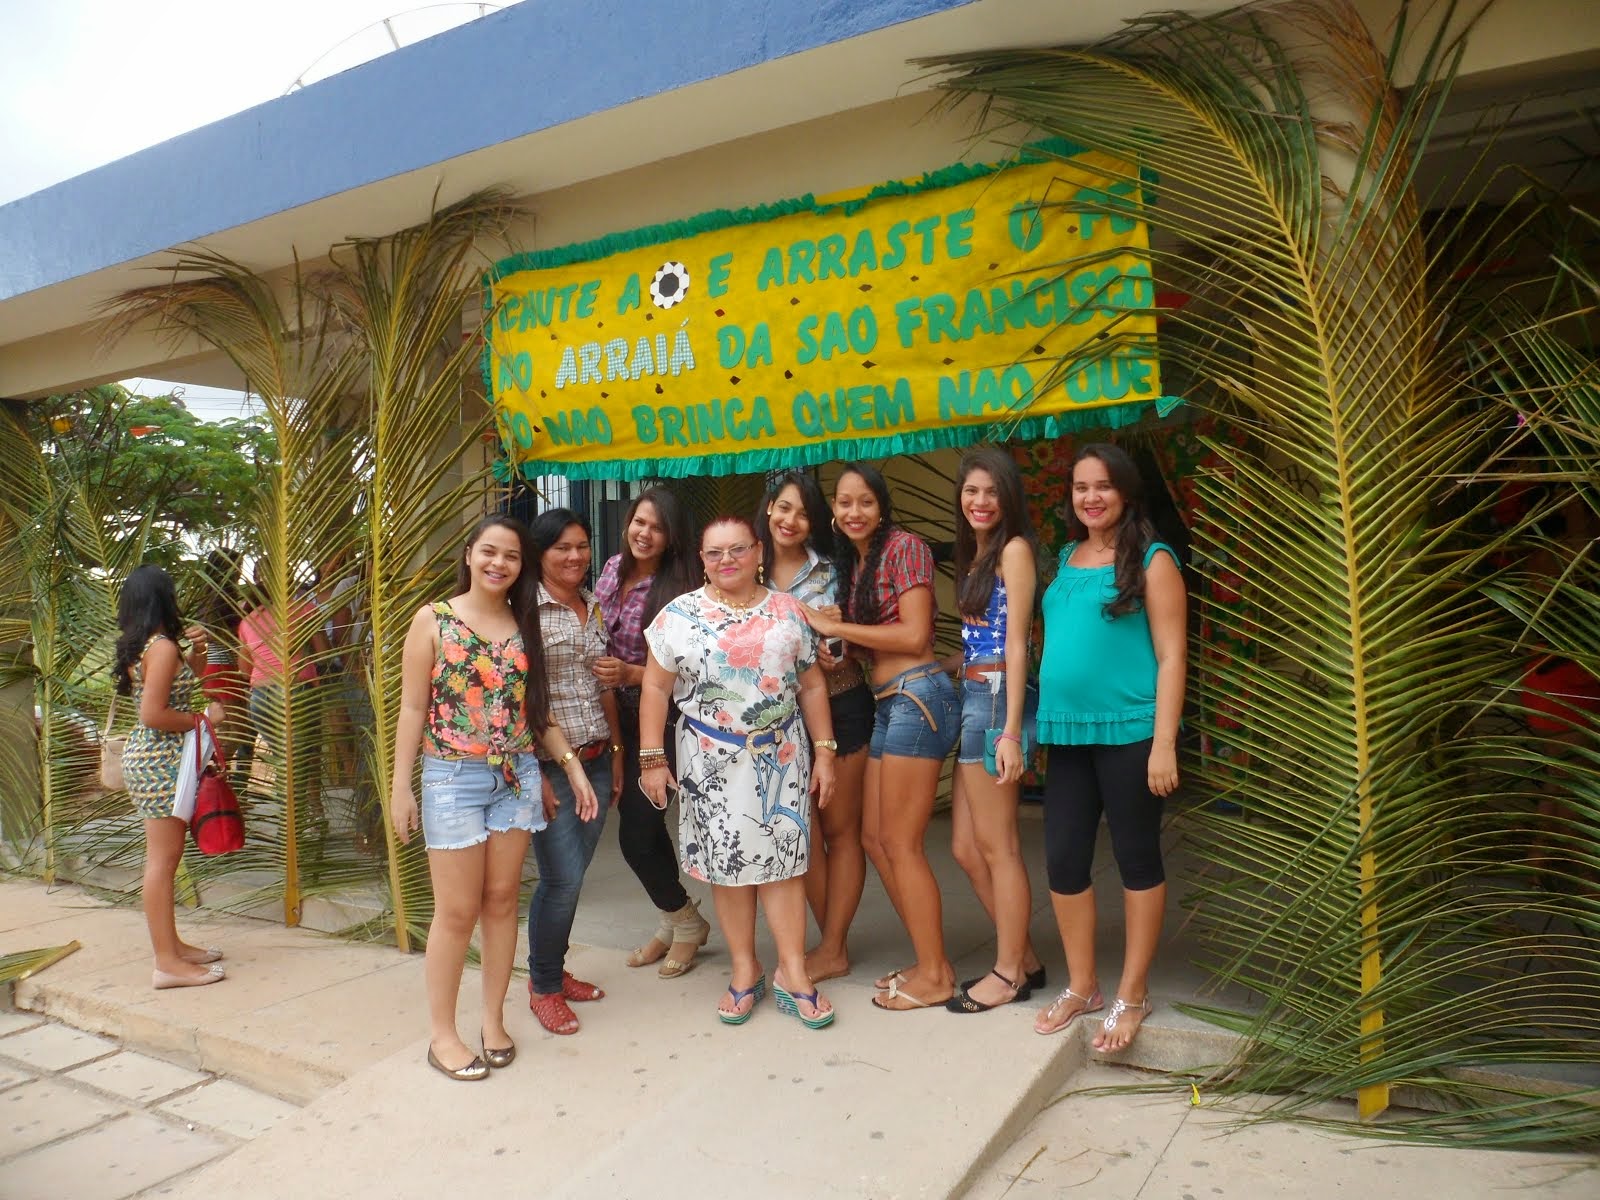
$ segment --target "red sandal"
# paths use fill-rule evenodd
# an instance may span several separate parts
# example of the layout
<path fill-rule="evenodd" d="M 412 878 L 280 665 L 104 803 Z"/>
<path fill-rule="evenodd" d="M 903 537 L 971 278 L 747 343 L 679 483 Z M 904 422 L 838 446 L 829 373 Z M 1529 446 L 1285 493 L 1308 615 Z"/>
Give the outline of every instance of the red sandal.
<path fill-rule="evenodd" d="M 572 1035 L 579 1031 L 580 1023 L 561 993 L 547 995 L 530 992 L 530 1009 L 545 1030 L 556 1035 Z"/>
<path fill-rule="evenodd" d="M 562 985 L 562 996 L 569 1002 L 584 1002 L 597 1001 L 604 998 L 606 993 L 598 986 L 575 978 L 570 972 L 563 972 Z"/>

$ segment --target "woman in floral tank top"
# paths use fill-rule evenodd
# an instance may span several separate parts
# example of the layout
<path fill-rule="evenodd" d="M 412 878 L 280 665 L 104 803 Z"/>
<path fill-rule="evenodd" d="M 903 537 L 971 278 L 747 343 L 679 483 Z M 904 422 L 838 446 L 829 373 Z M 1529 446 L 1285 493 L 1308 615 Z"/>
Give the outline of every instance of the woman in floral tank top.
<path fill-rule="evenodd" d="M 516 947 L 520 877 L 532 832 L 545 826 L 536 744 L 564 771 L 580 804 L 592 807 L 596 800 L 576 753 L 551 716 L 537 620 L 537 586 L 527 528 L 513 518 L 497 515 L 485 519 L 471 534 L 458 567 L 456 596 L 417 611 L 404 646 L 402 702 L 397 724 L 390 816 L 403 843 L 421 826 L 427 848 L 436 908 L 427 941 L 426 976 L 431 1032 L 427 1061 L 450 1078 L 471 1082 L 513 1062 L 516 1049 L 504 1026 L 503 1009 Z M 480 925 L 482 987 L 481 1058 L 460 1037 L 454 1020 L 461 976 L 473 928 Z M 419 749 L 423 756 L 421 809 L 411 786 Z"/>

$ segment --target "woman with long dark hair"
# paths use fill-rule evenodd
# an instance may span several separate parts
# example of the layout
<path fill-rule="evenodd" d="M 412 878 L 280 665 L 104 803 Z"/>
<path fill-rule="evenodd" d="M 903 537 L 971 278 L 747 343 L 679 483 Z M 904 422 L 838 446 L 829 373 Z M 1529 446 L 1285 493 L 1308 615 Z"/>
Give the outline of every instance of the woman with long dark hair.
<path fill-rule="evenodd" d="M 807 969 L 813 984 L 849 973 L 847 937 L 864 888 L 866 862 L 861 840 L 861 798 L 875 706 L 859 660 L 844 653 L 843 641 L 819 641 L 818 657 L 827 685 L 833 738 L 837 741 L 833 799 L 812 824 L 811 863 L 805 877 L 806 896 L 822 936 L 817 946 L 807 954 Z M 810 472 L 786 472 L 770 484 L 755 524 L 760 540 L 767 584 L 836 619 L 841 613 L 831 514 L 821 490 Z"/>
<path fill-rule="evenodd" d="M 917 963 L 877 981 L 885 994 L 874 998 L 874 1005 L 893 1012 L 940 1006 L 953 994 L 955 978 L 943 946 L 941 893 L 925 854 L 924 838 L 932 813 L 941 765 L 956 741 L 960 725 L 960 698 L 933 652 L 935 609 L 933 556 L 926 542 L 895 524 L 887 485 L 878 470 L 862 462 L 845 466 L 835 485 L 833 511 L 841 536 L 837 566 L 849 585 L 841 589 L 841 616 L 835 619 L 812 607 L 805 610 L 809 622 L 824 638 L 843 637 L 868 665 L 877 705 L 864 782 L 862 841 L 912 941 Z"/>
<path fill-rule="evenodd" d="M 632 502 L 625 516 L 621 551 L 607 561 L 595 589 L 607 630 L 609 653 L 594 666 L 597 679 L 616 694 L 624 750 L 622 786 L 617 804 L 620 846 L 624 857 L 658 911 L 658 925 L 651 938 L 628 954 L 627 966 L 640 967 L 659 962 L 658 976 L 671 979 L 691 970 L 698 950 L 709 938 L 710 926 L 684 888 L 664 812 L 652 806 L 639 788 L 639 704 L 647 654 L 644 630 L 667 603 L 694 588 L 699 577 L 693 531 L 686 509 L 668 489 L 647 488 Z"/>
<path fill-rule="evenodd" d="M 123 767 L 127 792 L 144 825 L 146 852 L 141 894 L 154 957 L 153 986 L 158 989 L 212 984 L 224 978 L 221 950 L 191 946 L 180 939 L 175 927 L 174 878 L 183 851 L 187 824 L 172 811 L 187 733 L 199 731 L 202 711 L 191 706 L 206 656 L 206 636 L 198 627 L 185 631 L 172 579 L 163 568 L 146 563 L 130 573 L 119 596 L 118 619 L 120 633 L 115 650 L 113 681 L 117 694 L 132 696 L 138 716 L 124 750 Z M 213 701 L 202 712 L 217 727 L 226 716 L 223 704 Z M 186 637 L 191 645 L 185 654 L 179 642 Z"/>
<path fill-rule="evenodd" d="M 562 773 L 544 768 L 542 797 L 547 826 L 533 835 L 533 848 L 540 875 L 528 907 L 530 1008 L 545 1030 L 558 1035 L 576 1034 L 580 1025 L 568 1002 L 599 1001 L 605 992 L 564 970 L 571 932 L 583 879 L 603 831 L 608 806 L 616 803 L 623 781 L 623 746 L 614 691 L 601 688 L 593 667 L 606 652 L 606 635 L 597 600 L 587 586 L 592 558 L 589 523 L 583 516 L 563 507 L 539 513 L 530 524 L 530 539 L 538 583 L 538 610 L 553 718 L 578 750 L 578 759 L 600 804 L 583 805 Z"/>
<path fill-rule="evenodd" d="M 1080 1015 L 1104 1008 L 1095 963 L 1096 911 L 1091 872 L 1098 827 L 1104 814 L 1123 887 L 1125 942 L 1121 981 L 1093 1045 L 1106 1054 L 1129 1046 L 1149 1012 L 1148 975 L 1159 939 L 1167 899 L 1160 836 L 1163 802 L 1178 785 L 1177 744 L 1186 677 L 1186 594 L 1175 553 L 1158 539 L 1145 510 L 1140 472 L 1126 453 L 1112 444 L 1093 444 L 1082 447 L 1072 466 L 1069 541 L 1061 550 L 1058 574 L 1043 597 L 1045 640 L 1040 672 L 1039 741 L 1049 746 L 1045 798 L 1046 858 L 1052 901 L 1067 961 L 1069 984 L 1037 1017 L 1035 1031 L 1047 1035 L 1065 1028 Z"/>
<path fill-rule="evenodd" d="M 537 745 L 566 776 L 579 806 L 592 811 L 596 801 L 577 752 L 551 717 L 548 685 L 542 662 L 536 579 L 527 527 L 512 517 L 492 514 L 471 531 L 458 566 L 455 596 L 417 611 L 404 644 L 401 706 L 396 729 L 390 817 L 402 843 L 422 828 L 436 905 L 427 940 L 425 971 L 430 1023 L 428 1063 L 454 1080 L 476 1081 L 512 1063 L 516 1051 L 504 1025 L 504 1005 L 515 951 L 521 870 L 532 832 L 545 826 Z M 483 1006 L 479 1057 L 458 1034 L 455 1008 L 469 940 L 479 925 Z M 419 748 L 423 753 L 420 812 L 411 783 Z"/>
<path fill-rule="evenodd" d="M 1034 715 L 1028 711 L 1029 642 L 1038 573 L 1035 536 L 1028 518 L 1020 472 L 1007 451 L 982 445 L 963 454 L 956 482 L 955 565 L 963 644 L 960 668 L 963 708 L 953 801 L 953 851 L 997 929 L 996 965 L 987 975 L 964 983 L 946 1007 L 958 1013 L 978 1013 L 1028 996 L 1044 982 L 1042 968 L 1027 941 L 1032 896 L 1018 836 L 1017 811 L 1024 770 L 1024 726 Z"/>

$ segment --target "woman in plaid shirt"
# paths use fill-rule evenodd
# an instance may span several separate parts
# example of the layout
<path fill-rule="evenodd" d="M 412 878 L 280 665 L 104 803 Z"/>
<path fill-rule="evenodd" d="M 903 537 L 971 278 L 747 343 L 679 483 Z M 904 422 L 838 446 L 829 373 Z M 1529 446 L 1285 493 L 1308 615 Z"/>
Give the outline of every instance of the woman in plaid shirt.
<path fill-rule="evenodd" d="M 538 514 L 530 526 L 530 540 L 538 577 L 537 602 L 553 720 L 566 734 L 596 795 L 614 806 L 623 782 L 623 746 L 614 691 L 601 688 L 593 670 L 608 648 L 599 602 L 586 586 L 592 561 L 589 524 L 583 517 L 564 507 Z M 564 965 L 582 882 L 599 841 L 609 805 L 603 803 L 586 816 L 563 773 L 544 769 L 542 799 L 547 825 L 532 838 L 540 879 L 528 905 L 530 1008 L 546 1030 L 562 1036 L 578 1032 L 579 1022 L 568 1002 L 596 1001 L 605 995 L 599 987 L 574 977 Z"/>

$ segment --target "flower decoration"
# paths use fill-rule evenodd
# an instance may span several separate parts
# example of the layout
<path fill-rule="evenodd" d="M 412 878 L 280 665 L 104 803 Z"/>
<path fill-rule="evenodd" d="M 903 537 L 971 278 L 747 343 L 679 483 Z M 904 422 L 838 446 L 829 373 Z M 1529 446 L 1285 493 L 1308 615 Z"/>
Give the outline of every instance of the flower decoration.
<path fill-rule="evenodd" d="M 681 262 L 668 261 L 656 272 L 649 289 L 653 304 L 663 309 L 671 309 L 685 298 L 690 286 L 690 277 L 686 267 Z"/>

